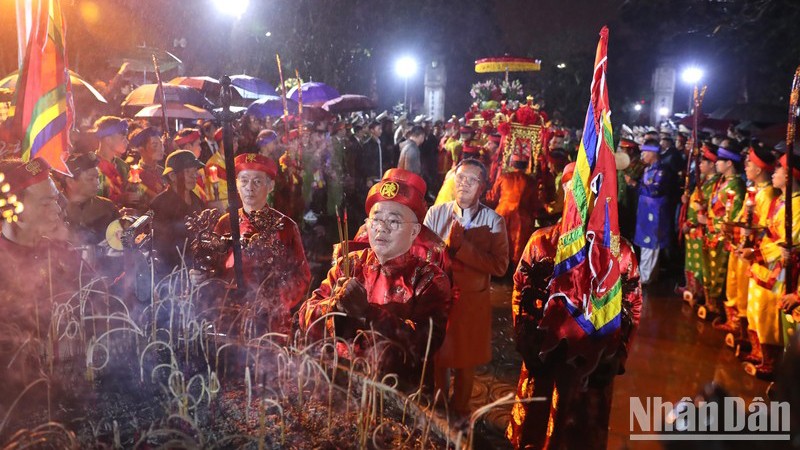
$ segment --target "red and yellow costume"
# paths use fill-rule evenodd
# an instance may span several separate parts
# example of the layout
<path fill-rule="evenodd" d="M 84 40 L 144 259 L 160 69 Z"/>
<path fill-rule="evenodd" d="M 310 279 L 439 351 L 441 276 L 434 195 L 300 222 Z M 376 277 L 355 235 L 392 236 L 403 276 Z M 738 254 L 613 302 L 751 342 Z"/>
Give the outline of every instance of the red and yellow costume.
<path fill-rule="evenodd" d="M 495 211 L 505 219 L 509 241 L 509 254 L 511 261 L 515 264 L 519 261 L 526 243 L 534 229 L 534 216 L 539 207 L 536 184 L 534 179 L 522 170 L 501 173 L 492 188 L 487 195 L 487 203 L 497 205 Z"/>

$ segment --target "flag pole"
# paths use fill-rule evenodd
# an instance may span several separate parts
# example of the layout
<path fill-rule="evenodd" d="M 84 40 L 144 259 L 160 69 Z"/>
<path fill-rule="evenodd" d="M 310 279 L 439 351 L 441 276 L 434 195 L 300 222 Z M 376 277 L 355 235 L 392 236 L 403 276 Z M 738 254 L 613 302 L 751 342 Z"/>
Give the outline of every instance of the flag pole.
<path fill-rule="evenodd" d="M 794 292 L 796 287 L 796 271 L 792 263 L 792 257 L 793 239 L 792 232 L 793 208 L 792 201 L 794 176 L 793 169 L 794 145 L 796 137 L 796 131 L 798 124 L 798 106 L 800 103 L 800 66 L 798 66 L 794 74 L 790 96 L 789 117 L 787 125 L 786 150 L 787 160 L 787 183 L 785 191 L 785 240 L 787 252 L 787 256 L 783 266 L 786 268 L 785 285 L 785 294 L 789 294 Z"/>
<path fill-rule="evenodd" d="M 232 125 L 234 115 L 230 112 L 231 96 L 231 79 L 227 75 L 220 78 L 223 128 L 223 147 L 226 171 L 226 177 L 228 196 L 228 208 L 233 246 L 234 270 L 238 290 L 244 290 L 243 266 L 239 217 L 238 209 L 239 197 L 236 181 L 233 148 L 234 131 Z"/>

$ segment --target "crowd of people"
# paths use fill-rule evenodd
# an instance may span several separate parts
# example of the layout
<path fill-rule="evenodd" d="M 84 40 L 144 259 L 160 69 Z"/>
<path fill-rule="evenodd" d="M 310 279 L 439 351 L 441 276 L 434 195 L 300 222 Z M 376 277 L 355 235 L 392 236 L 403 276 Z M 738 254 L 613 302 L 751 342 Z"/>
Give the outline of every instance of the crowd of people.
<path fill-rule="evenodd" d="M 44 160 L 5 159 L 0 165 L 11 190 L 25 205 L 17 221 L 3 222 L 2 241 L 8 267 L 0 272 L 8 299 L 30 290 L 19 270 L 46 263 L 42 247 L 58 246 L 57 268 L 79 280 L 79 259 L 124 299 L 131 270 L 125 263 L 112 223 L 130 224 L 147 215 L 152 221 L 150 260 L 159 277 L 184 267 L 196 286 L 209 285 L 208 303 L 227 294 L 211 289 L 210 279 L 222 279 L 230 286 L 241 281 L 239 302 L 251 304 L 259 313 L 264 331 L 302 331 L 310 336 L 329 334 L 352 340 L 368 329 L 395 343 L 381 353 L 381 368 L 409 381 L 423 377 L 428 385 L 442 390 L 455 417 L 469 417 L 475 368 L 492 360 L 491 278 L 513 278 L 512 314 L 517 347 L 523 359 L 517 398 L 547 397 L 551 401 L 516 404 L 507 436 L 516 447 L 551 443 L 606 442 L 614 376 L 622 371 L 642 304 L 641 289 L 681 266 L 686 277 L 679 291 L 720 328 L 732 334 L 731 344 L 755 376 L 769 378 L 774 373 L 791 328 L 779 311 L 790 313 L 800 302 L 796 294 L 784 296 L 785 268 L 795 266 L 784 247 L 784 196 L 787 162 L 780 152 L 739 134 L 699 136 L 701 156 L 693 158 L 688 135 L 671 129 L 644 130 L 620 138 L 617 155 L 621 240 L 617 255 L 621 269 L 625 323 L 621 349 L 601 360 L 588 381 L 574 376 L 557 351 L 541 357 L 542 334 L 537 325 L 549 297 L 548 285 L 561 229 L 564 195 L 570 189 L 580 135 L 550 124 L 530 101 L 507 115 L 519 123 L 542 119 L 541 149 L 510 143 L 508 124 L 473 114 L 438 122 L 424 116 L 355 115 L 311 123 L 287 116 L 276 122 L 245 115 L 234 123 L 232 149 L 224 148 L 222 123 L 212 120 L 188 123 L 172 134 L 157 121 L 103 115 L 74 136 L 75 146 L 66 162 L 72 176 L 49 172 Z M 20 312 L 4 305 L 0 317 L 46 330 L 47 318 L 20 320 Z M 232 236 L 241 234 L 243 278 L 237 281 Z M 800 241 L 800 200 L 794 201 L 793 242 Z M 227 180 L 233 170 L 239 199 L 230 199 Z M 800 197 L 800 169 L 795 169 L 792 199 Z M 238 207 L 238 221 L 227 214 L 230 202 Z M 225 152 L 234 153 L 234 167 L 227 167 Z M 44 287 L 44 280 L 27 280 Z M 362 344 L 355 351 L 371 351 Z"/>

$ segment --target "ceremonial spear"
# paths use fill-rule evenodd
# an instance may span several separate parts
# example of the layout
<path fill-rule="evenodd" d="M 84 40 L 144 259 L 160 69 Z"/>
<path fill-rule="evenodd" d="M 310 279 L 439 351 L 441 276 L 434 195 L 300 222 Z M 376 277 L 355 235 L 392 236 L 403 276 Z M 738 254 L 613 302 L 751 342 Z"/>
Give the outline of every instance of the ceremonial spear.
<path fill-rule="evenodd" d="M 280 79 L 281 95 L 283 107 L 283 114 L 284 130 L 286 138 L 288 143 L 289 136 L 288 113 L 288 108 L 284 80 L 282 71 L 282 67 L 280 59 L 279 54 L 276 54 L 276 58 L 279 75 Z"/>
<path fill-rule="evenodd" d="M 790 294 L 795 291 L 796 283 L 796 272 L 793 267 L 792 260 L 793 237 L 792 234 L 793 208 L 792 201 L 794 176 L 793 175 L 793 168 L 794 144 L 796 136 L 796 130 L 798 122 L 798 106 L 800 98 L 800 66 L 798 66 L 793 77 L 792 87 L 790 96 L 789 117 L 787 125 L 786 151 L 787 159 L 787 183 L 785 191 L 785 235 L 787 255 L 784 265 L 786 269 L 785 276 L 785 293 Z"/>
<path fill-rule="evenodd" d="M 233 131 L 232 127 L 233 115 L 230 110 L 231 100 L 231 80 L 229 76 L 224 76 L 220 79 L 221 93 L 223 132 L 223 146 L 226 170 L 226 177 L 228 196 L 228 208 L 233 246 L 234 268 L 235 276 L 238 289 L 244 289 L 244 280 L 243 275 L 241 239 L 238 209 L 238 194 L 236 182 L 233 148 Z"/>
<path fill-rule="evenodd" d="M 690 174 L 692 162 L 695 164 L 695 186 L 699 188 L 701 182 L 699 169 L 700 155 L 700 146 L 698 136 L 698 130 L 699 116 L 707 86 L 698 91 L 698 88 L 695 84 L 693 96 L 694 105 L 693 118 L 693 126 L 691 135 L 692 141 L 692 145 L 687 156 L 687 160 L 684 181 L 684 194 L 688 197 L 691 195 L 690 190 Z M 679 222 L 681 226 L 685 223 L 689 205 L 689 201 L 681 206 Z M 682 238 L 682 233 L 679 233 L 679 238 Z"/>

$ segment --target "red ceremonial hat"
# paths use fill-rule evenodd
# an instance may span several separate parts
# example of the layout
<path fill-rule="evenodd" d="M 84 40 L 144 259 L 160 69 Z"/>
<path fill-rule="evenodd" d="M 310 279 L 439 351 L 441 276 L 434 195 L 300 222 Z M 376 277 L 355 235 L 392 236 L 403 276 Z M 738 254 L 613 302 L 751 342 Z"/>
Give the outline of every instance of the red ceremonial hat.
<path fill-rule="evenodd" d="M 372 208 L 377 203 L 383 201 L 394 201 L 410 208 L 414 213 L 421 224 L 424 219 L 427 210 L 427 205 L 424 198 L 424 190 L 420 192 L 420 188 L 426 189 L 425 181 L 418 175 L 412 172 L 401 169 L 390 169 L 384 175 L 381 181 L 371 187 L 366 200 L 365 208 L 368 215 Z"/>
<path fill-rule="evenodd" d="M 248 170 L 252 170 L 264 172 L 269 178 L 274 179 L 277 173 L 277 164 L 271 159 L 262 155 L 254 153 L 239 154 L 234 160 L 235 172 L 238 175 L 241 171 Z"/>
<path fill-rule="evenodd" d="M 480 147 L 474 146 L 471 140 L 470 142 L 465 142 L 462 147 L 463 154 L 464 153 L 469 154 L 476 154 L 480 153 Z"/>
<path fill-rule="evenodd" d="M 460 130 L 460 134 L 474 134 L 474 130 L 472 127 L 468 126 L 461 126 L 459 132 Z"/>
<path fill-rule="evenodd" d="M 562 184 L 569 182 L 573 178 L 575 167 L 575 162 L 571 162 L 565 166 L 562 176 L 561 181 Z"/>
<path fill-rule="evenodd" d="M 40 158 L 35 158 L 28 162 L 21 162 L 12 163 L 11 169 L 5 169 L 5 181 L 9 186 L 9 191 L 5 194 L 10 195 L 19 194 L 27 188 L 40 182 L 47 180 L 49 176 L 50 165 L 44 160 Z"/>
<path fill-rule="evenodd" d="M 178 134 L 174 137 L 173 141 L 176 146 L 179 147 L 193 143 L 201 138 L 201 134 L 198 129 L 190 128 L 185 128 L 178 132 Z M 221 139 L 221 132 L 220 137 Z"/>
<path fill-rule="evenodd" d="M 712 162 L 717 162 L 718 158 L 715 152 L 715 149 L 711 148 L 708 144 L 703 144 L 702 149 L 702 158 Z"/>
<path fill-rule="evenodd" d="M 800 158 L 795 155 L 794 154 L 792 164 L 796 166 L 792 168 L 792 174 L 794 180 L 800 180 L 800 168 L 796 164 L 799 162 Z M 786 169 L 787 165 L 787 156 L 785 153 L 779 160 L 780 166 Z"/>
<path fill-rule="evenodd" d="M 286 143 L 293 141 L 300 137 L 300 133 L 299 129 L 293 129 L 289 131 L 288 135 L 284 135 L 282 139 L 283 142 Z"/>
<path fill-rule="evenodd" d="M 390 168 L 384 174 L 381 180 L 400 180 L 406 182 L 424 196 L 427 191 L 427 185 L 424 179 L 414 173 L 407 170 L 396 168 Z"/>

